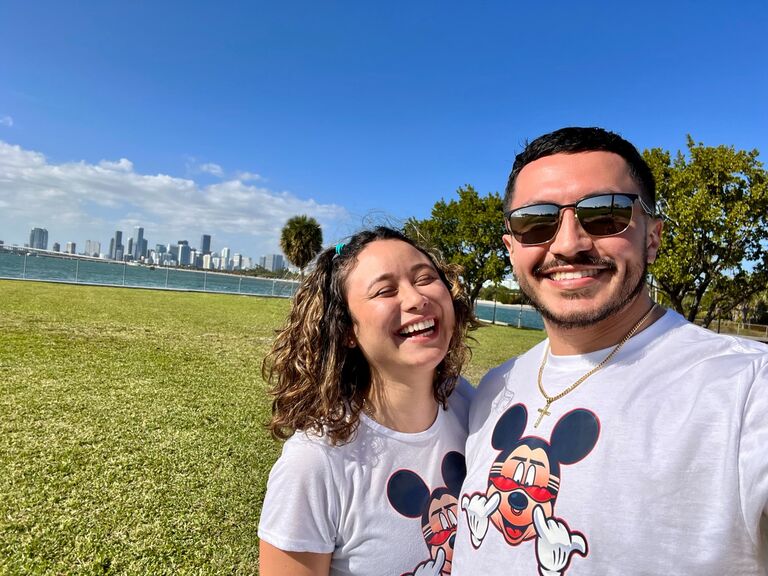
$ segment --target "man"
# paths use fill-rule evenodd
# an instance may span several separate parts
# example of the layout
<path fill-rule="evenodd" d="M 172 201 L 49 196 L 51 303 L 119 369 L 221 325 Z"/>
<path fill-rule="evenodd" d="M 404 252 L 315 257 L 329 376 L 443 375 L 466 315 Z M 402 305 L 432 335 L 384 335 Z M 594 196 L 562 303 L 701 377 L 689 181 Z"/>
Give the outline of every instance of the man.
<path fill-rule="evenodd" d="M 516 158 L 505 194 L 506 245 L 520 287 L 543 315 L 548 340 L 491 371 L 481 383 L 470 414 L 470 434 L 467 445 L 467 475 L 460 497 L 461 508 L 452 576 L 477 575 L 642 574 L 765 575 L 768 516 L 768 346 L 715 334 L 652 302 L 645 283 L 647 265 L 655 260 L 663 224 L 655 212 L 655 184 L 651 171 L 635 147 L 617 135 L 598 128 L 565 128 L 535 139 Z"/>

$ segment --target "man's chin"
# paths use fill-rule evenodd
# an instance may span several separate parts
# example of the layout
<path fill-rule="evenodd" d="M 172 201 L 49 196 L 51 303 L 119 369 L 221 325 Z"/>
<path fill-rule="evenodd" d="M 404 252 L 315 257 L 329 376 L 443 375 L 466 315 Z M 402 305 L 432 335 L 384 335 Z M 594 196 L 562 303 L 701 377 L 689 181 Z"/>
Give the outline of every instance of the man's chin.
<path fill-rule="evenodd" d="M 584 290 L 564 292 L 543 299 L 527 286 L 520 285 L 521 290 L 531 303 L 539 312 L 547 324 L 552 327 L 565 330 L 582 328 L 592 326 L 609 318 L 629 307 L 641 292 L 645 284 L 644 278 L 628 293 L 616 293 L 611 297 L 601 302 L 595 299 L 596 294 L 590 290 Z"/>

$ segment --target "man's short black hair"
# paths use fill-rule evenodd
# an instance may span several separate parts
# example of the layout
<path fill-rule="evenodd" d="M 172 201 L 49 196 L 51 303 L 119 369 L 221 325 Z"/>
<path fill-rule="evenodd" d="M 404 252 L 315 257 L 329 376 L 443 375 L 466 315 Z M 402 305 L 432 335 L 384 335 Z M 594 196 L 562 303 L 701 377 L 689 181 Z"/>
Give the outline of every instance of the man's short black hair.
<path fill-rule="evenodd" d="M 538 159 L 560 153 L 571 154 L 595 151 L 602 151 L 614 153 L 622 157 L 627 163 L 632 177 L 638 185 L 643 199 L 651 209 L 655 211 L 656 183 L 650 168 L 642 156 L 632 144 L 617 134 L 598 127 L 565 127 L 541 136 L 527 144 L 524 150 L 516 156 L 505 192 L 504 206 L 507 210 L 511 203 L 517 176 L 526 165 Z"/>

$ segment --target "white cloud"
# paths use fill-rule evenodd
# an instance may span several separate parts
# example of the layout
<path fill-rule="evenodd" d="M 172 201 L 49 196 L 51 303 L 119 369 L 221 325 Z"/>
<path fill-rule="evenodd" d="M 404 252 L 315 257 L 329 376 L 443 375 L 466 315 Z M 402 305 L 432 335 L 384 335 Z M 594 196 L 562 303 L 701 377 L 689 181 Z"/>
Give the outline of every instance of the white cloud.
<path fill-rule="evenodd" d="M 251 181 L 264 181 L 265 179 L 260 174 L 244 171 L 242 172 L 237 172 L 235 176 L 237 180 L 244 182 Z"/>
<path fill-rule="evenodd" d="M 344 226 L 350 217 L 343 207 L 331 204 L 320 204 L 311 199 L 299 198 L 288 192 L 271 190 L 239 178 L 203 186 L 191 179 L 162 174 L 152 175 L 138 173 L 129 159 L 90 164 L 82 161 L 58 164 L 49 163 L 44 154 L 0 141 L 0 238 L 7 243 L 24 243 L 32 227 L 39 226 L 49 229 L 50 243 L 76 241 L 79 247 L 87 239 L 100 240 L 103 248 L 117 228 L 128 234 L 133 226 L 141 224 L 151 244 L 187 239 L 194 247 L 203 233 L 213 235 L 215 250 L 226 246 L 252 257 L 278 251 L 280 229 L 287 219 L 298 214 L 307 214 L 316 218 L 327 231 L 327 240 L 333 240 L 333 230 Z"/>
<path fill-rule="evenodd" d="M 199 166 L 199 171 L 201 172 L 210 174 L 218 177 L 222 177 L 224 175 L 224 171 L 220 165 L 213 163 L 206 163 Z"/>
<path fill-rule="evenodd" d="M 8 115 L 4 115 L 6 116 L 0 116 L 0 125 L 11 127 L 14 125 L 14 121 L 12 117 Z"/>

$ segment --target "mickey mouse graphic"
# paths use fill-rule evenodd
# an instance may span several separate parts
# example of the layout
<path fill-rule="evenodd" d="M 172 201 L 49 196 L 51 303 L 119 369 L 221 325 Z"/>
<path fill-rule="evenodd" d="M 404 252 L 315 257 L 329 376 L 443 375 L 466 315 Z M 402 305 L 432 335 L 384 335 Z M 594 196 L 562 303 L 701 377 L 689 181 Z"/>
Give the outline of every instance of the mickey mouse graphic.
<path fill-rule="evenodd" d="M 423 535 L 431 557 L 419 564 L 414 571 L 401 576 L 437 576 L 450 574 L 457 523 L 458 501 L 461 486 L 466 474 L 466 465 L 464 456 L 458 452 L 452 451 L 445 454 L 440 468 L 445 486 L 437 487 L 432 492 L 419 475 L 410 470 L 399 470 L 390 477 L 387 484 L 387 496 L 392 507 L 401 514 L 410 518 L 420 518 Z"/>
<path fill-rule="evenodd" d="M 584 535 L 576 531 L 571 531 L 567 523 L 553 515 L 553 508 L 560 489 L 560 464 L 572 465 L 589 454 L 597 442 L 600 426 L 594 413 L 585 409 L 576 409 L 564 415 L 554 427 L 549 442 L 534 436 L 522 436 L 528 419 L 526 407 L 517 403 L 504 413 L 497 422 L 492 437 L 492 447 L 500 452 L 491 467 L 486 493 L 464 494 L 461 499 L 461 507 L 466 513 L 472 545 L 478 549 L 486 535 L 490 521 L 509 545 L 516 546 L 527 540 L 536 538 L 536 555 L 541 576 L 558 576 L 567 571 L 573 552 L 586 556 L 589 549 Z"/>

